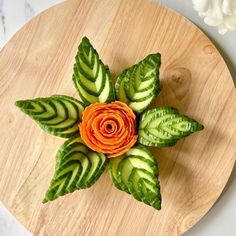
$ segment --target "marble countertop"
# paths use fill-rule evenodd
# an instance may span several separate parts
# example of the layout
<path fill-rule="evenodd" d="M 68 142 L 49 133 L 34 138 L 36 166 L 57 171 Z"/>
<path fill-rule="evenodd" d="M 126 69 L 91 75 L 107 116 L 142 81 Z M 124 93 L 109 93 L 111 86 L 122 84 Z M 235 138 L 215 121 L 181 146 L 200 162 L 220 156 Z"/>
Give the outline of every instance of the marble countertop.
<path fill-rule="evenodd" d="M 236 196 L 236 168 L 234 168 L 232 175 L 222 195 L 213 207 L 202 220 L 185 234 L 187 236 L 231 236 L 236 235 L 236 226 L 235 222 L 236 216 L 236 206 L 235 202 Z M 28 21 L 34 16 L 46 9 L 58 3 L 63 2 L 63 0 L 0 0 L 0 47 L 1 49 L 13 35 L 18 30 Z M 235 82 L 236 82 L 236 32 L 230 32 L 223 35 L 219 35 L 216 29 L 208 26 L 204 24 L 203 20 L 199 18 L 197 14 L 193 9 L 191 1 L 177 0 L 160 0 L 160 2 L 181 13 L 201 28 L 211 39 L 215 44 L 223 56 L 231 72 Z M 17 222 L 4 206 L 0 202 L 0 236 L 25 236 L 32 235 L 18 222 Z"/>

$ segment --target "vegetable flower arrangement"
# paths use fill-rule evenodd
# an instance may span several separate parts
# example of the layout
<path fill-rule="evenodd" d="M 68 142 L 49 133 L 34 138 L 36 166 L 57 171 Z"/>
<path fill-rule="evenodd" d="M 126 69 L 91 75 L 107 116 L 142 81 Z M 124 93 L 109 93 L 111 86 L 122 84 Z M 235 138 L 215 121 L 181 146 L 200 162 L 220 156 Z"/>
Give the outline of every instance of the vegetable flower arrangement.
<path fill-rule="evenodd" d="M 175 108 L 167 107 L 162 107 L 146 110 L 149 104 L 153 101 L 160 91 L 159 78 L 159 69 L 161 62 L 161 57 L 159 53 L 149 55 L 137 64 L 123 71 L 117 80 L 113 89 L 109 68 L 100 60 L 97 52 L 85 36 L 79 46 L 74 67 L 73 80 L 81 101 L 68 96 L 60 95 L 55 95 L 45 98 L 17 101 L 16 105 L 39 124 L 42 129 L 51 134 L 69 139 L 60 147 L 56 157 L 55 173 L 43 202 L 46 203 L 75 190 L 87 188 L 94 184 L 105 170 L 107 165 L 109 173 L 114 184 L 117 188 L 131 194 L 134 198 L 147 204 L 159 210 L 161 206 L 160 184 L 158 178 L 158 166 L 155 158 L 145 146 L 160 147 L 166 147 L 174 145 L 179 139 L 187 136 L 196 131 L 202 130 L 203 126 L 196 121 L 181 114 Z"/>

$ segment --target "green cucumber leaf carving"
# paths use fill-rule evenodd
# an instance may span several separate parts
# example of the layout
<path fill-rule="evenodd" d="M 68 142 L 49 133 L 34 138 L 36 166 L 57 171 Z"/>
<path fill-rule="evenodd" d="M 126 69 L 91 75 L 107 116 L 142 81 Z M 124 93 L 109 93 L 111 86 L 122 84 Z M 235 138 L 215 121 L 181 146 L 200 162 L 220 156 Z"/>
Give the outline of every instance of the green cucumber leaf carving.
<path fill-rule="evenodd" d="M 85 105 L 89 105 L 93 103 L 100 102 L 109 102 L 114 100 L 114 94 L 113 89 L 110 72 L 108 66 L 105 66 L 99 58 L 99 56 L 97 52 L 86 37 L 84 37 L 78 48 L 78 52 L 76 56 L 76 62 L 74 68 L 73 81 L 77 89 L 81 99 Z"/>
<path fill-rule="evenodd" d="M 54 200 L 59 197 L 72 192 L 76 190 L 88 188 L 96 182 L 104 171 L 108 161 L 104 154 L 95 152 L 91 150 L 85 145 L 80 137 L 70 139 L 63 144 L 59 150 L 56 156 L 56 164 L 55 173 L 45 197 L 43 203 Z"/>
<path fill-rule="evenodd" d="M 108 167 L 109 173 L 115 186 L 119 189 L 126 192 L 130 194 L 136 199 L 145 203 L 159 210 L 161 209 L 161 201 L 160 186 L 158 178 L 158 168 L 156 160 L 152 154 L 142 145 L 136 145 L 123 155 L 110 160 Z"/>
<path fill-rule="evenodd" d="M 177 109 L 170 107 L 161 107 L 153 109 L 144 112 L 141 116 L 139 122 L 138 135 L 138 139 L 139 143 L 147 146 L 162 147 L 173 146 L 178 140 L 204 128 L 204 126 L 200 124 L 196 121 L 186 116 L 179 113 Z"/>
<path fill-rule="evenodd" d="M 146 109 L 148 106 L 155 98 L 160 92 L 159 75 L 159 70 L 161 63 L 161 56 L 158 52 L 158 54 L 153 54 L 149 55 L 144 59 L 137 64 L 123 71 L 121 75 L 118 78 L 115 84 L 115 88 L 116 98 L 121 101 L 127 103 L 135 112 L 139 113 Z"/>
<path fill-rule="evenodd" d="M 68 138 L 78 135 L 79 131 L 78 125 L 82 117 L 82 113 L 84 109 L 84 105 L 79 101 L 71 97 L 62 95 L 55 95 L 50 97 L 44 98 L 39 98 L 28 100 L 22 100 L 16 102 L 16 106 L 20 108 L 24 112 L 37 122 L 43 130 L 53 135 Z"/>

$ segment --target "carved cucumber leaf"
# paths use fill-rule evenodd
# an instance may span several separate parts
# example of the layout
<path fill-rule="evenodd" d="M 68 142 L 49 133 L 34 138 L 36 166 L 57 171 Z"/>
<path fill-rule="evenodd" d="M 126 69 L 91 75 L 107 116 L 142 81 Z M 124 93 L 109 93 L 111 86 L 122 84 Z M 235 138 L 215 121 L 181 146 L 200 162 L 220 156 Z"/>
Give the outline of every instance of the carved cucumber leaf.
<path fill-rule="evenodd" d="M 154 157 L 144 146 L 140 145 L 136 145 L 123 155 L 110 160 L 108 165 L 109 173 L 115 186 L 119 189 L 128 193 L 132 195 L 136 199 L 159 210 L 161 209 L 161 200 L 160 187 L 158 177 L 158 168 L 157 163 Z"/>
<path fill-rule="evenodd" d="M 85 145 L 80 137 L 70 139 L 63 144 L 59 150 L 56 156 L 56 164 L 55 173 L 45 197 L 43 201 L 45 203 L 53 200 L 68 193 L 70 193 L 76 190 L 81 189 L 87 188 L 94 184 L 98 179 L 104 171 L 107 164 L 107 159 L 104 154 L 98 153 L 91 150 Z"/>
<path fill-rule="evenodd" d="M 137 64 L 123 71 L 121 75 L 118 78 L 116 82 L 115 87 L 116 98 L 121 101 L 127 103 L 135 112 L 139 113 L 146 109 L 148 106 L 155 98 L 160 92 L 159 75 L 159 70 L 161 63 L 161 56 L 158 52 L 158 54 L 153 54 L 149 55 L 144 59 Z"/>
<path fill-rule="evenodd" d="M 139 122 L 138 135 L 138 139 L 139 143 L 147 146 L 164 147 L 175 145 L 178 140 L 204 128 L 204 126 L 200 124 L 196 121 L 186 116 L 179 113 L 175 108 L 167 107 L 160 107 L 158 108 L 152 109 L 144 112 L 141 116 Z"/>
<path fill-rule="evenodd" d="M 37 122 L 43 130 L 51 134 L 62 137 L 69 138 L 79 134 L 79 129 L 78 125 L 82 117 L 82 113 L 84 109 L 84 105 L 79 101 L 71 97 L 62 95 L 55 95 L 50 97 L 44 98 L 38 98 L 34 99 L 17 101 L 16 106 L 20 108 L 24 112 Z"/>
<path fill-rule="evenodd" d="M 73 81 L 82 101 L 87 105 L 98 102 L 109 102 L 114 100 L 114 95 L 110 72 L 108 67 L 104 65 L 102 61 L 101 61 L 97 52 L 86 37 L 84 37 L 78 48 L 78 52 L 76 56 L 76 62 L 74 68 Z"/>

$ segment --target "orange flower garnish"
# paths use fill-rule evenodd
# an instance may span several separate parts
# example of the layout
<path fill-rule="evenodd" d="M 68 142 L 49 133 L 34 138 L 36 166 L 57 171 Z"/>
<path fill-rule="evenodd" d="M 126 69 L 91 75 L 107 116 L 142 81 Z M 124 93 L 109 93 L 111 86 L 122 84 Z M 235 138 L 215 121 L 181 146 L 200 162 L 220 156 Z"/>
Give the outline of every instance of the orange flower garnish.
<path fill-rule="evenodd" d="M 81 137 L 85 143 L 88 147 L 95 151 L 100 152 L 107 154 L 108 158 L 116 157 L 122 155 L 132 147 L 135 143 L 137 139 L 136 128 L 136 117 L 132 110 L 123 102 L 116 101 L 111 103 L 95 103 L 88 106 L 83 112 L 82 121 L 79 126 L 80 130 Z"/>

